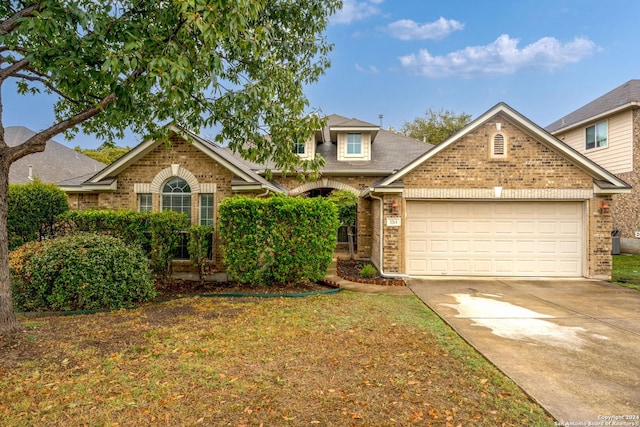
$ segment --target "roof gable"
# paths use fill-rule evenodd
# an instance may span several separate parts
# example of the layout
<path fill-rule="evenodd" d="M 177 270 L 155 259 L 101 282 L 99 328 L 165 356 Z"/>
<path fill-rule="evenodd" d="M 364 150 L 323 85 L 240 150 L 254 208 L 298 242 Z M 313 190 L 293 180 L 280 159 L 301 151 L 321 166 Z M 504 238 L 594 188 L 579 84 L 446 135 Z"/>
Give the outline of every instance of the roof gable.
<path fill-rule="evenodd" d="M 397 187 L 402 178 L 428 160 L 436 156 L 457 142 L 461 138 L 483 126 L 490 118 L 502 113 L 520 129 L 563 157 L 573 164 L 586 172 L 598 183 L 608 183 L 607 189 L 629 189 L 629 185 L 550 134 L 504 103 L 499 103 L 455 134 L 405 166 L 396 173 L 391 175 L 375 184 L 373 188 L 366 190 L 365 194 L 374 189 Z M 605 188 L 598 184 L 600 188 Z"/>
<path fill-rule="evenodd" d="M 570 129 L 607 116 L 630 107 L 640 105 L 640 80 L 630 80 L 596 99 L 552 123 L 545 128 L 550 133 L 556 133 Z"/>
<path fill-rule="evenodd" d="M 256 185 L 274 192 L 283 192 L 283 189 L 266 180 L 252 170 L 242 161 L 223 148 L 212 142 L 198 136 L 176 125 L 169 125 L 169 129 L 177 135 L 189 141 L 192 145 L 229 170 L 237 177 L 235 181 L 237 185 Z M 103 184 L 111 187 L 113 179 L 124 170 L 151 151 L 164 142 L 155 140 L 146 140 L 84 182 L 82 186 L 93 187 Z"/>

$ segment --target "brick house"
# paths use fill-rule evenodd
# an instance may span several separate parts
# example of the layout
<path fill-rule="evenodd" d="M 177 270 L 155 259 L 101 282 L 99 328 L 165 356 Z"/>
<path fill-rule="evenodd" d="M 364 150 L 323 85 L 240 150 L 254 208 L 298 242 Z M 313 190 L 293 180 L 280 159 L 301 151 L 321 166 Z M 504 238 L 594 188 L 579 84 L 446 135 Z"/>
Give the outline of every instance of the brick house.
<path fill-rule="evenodd" d="M 226 149 L 176 127 L 171 147 L 155 141 L 146 141 L 87 181 L 62 187 L 68 193 L 71 209 L 98 208 L 156 210 L 179 207 L 190 216 L 192 223 L 216 224 L 216 206 L 226 197 L 236 194 L 263 196 L 272 192 L 296 195 L 342 188 L 359 195 L 357 226 L 358 256 L 370 259 L 385 274 L 391 276 L 411 275 L 545 276 L 609 278 L 611 269 L 611 218 L 608 208 L 613 194 L 630 192 L 626 183 L 576 152 L 504 104 L 498 104 L 448 140 L 434 147 L 384 130 L 373 124 L 336 115 L 329 116 L 325 129 L 317 131 L 307 142 L 291 147 L 301 156 L 322 155 L 327 161 L 321 177 L 317 182 L 301 183 L 291 176 L 283 177 L 275 170 L 271 182 L 262 177 L 266 165 L 251 164 L 236 157 Z M 216 247 L 214 264 L 222 272 L 220 252 Z"/>
<path fill-rule="evenodd" d="M 545 129 L 552 134 L 585 156 L 599 164 L 633 186 L 630 193 L 615 195 L 611 210 L 614 227 L 620 231 L 624 246 L 640 251 L 640 156 L 640 80 L 631 80 L 550 124 Z"/>

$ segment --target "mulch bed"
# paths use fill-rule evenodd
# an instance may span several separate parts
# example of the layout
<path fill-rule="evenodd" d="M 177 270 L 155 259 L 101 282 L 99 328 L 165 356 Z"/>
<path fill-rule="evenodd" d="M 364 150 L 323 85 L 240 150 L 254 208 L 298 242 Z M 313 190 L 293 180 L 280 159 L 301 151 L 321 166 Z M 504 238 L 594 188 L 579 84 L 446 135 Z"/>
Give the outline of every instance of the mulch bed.
<path fill-rule="evenodd" d="M 382 277 L 376 268 L 377 274 L 374 278 L 365 278 L 361 277 L 360 272 L 364 265 L 370 264 L 370 262 L 363 260 L 338 259 L 337 264 L 337 272 L 338 276 L 344 279 L 356 282 L 386 286 L 406 286 L 405 282 L 401 279 L 393 278 L 388 278 Z"/>
<path fill-rule="evenodd" d="M 159 293 L 155 300 L 161 300 L 181 297 L 187 295 L 210 294 L 291 294 L 313 292 L 334 289 L 336 288 L 330 284 L 322 282 L 309 282 L 279 285 L 280 286 L 265 286 L 246 284 L 229 281 L 222 282 L 210 281 L 206 281 L 202 283 L 196 280 L 173 279 L 162 282 L 156 283 L 156 289 Z"/>

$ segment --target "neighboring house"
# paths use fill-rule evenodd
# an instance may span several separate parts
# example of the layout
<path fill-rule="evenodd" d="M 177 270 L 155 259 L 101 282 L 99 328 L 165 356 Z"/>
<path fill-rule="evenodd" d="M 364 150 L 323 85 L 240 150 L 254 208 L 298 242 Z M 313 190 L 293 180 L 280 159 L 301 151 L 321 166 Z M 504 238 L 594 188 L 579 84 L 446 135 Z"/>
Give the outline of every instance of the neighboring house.
<path fill-rule="evenodd" d="M 576 150 L 599 164 L 631 185 L 633 189 L 630 193 L 617 195 L 611 208 L 613 219 L 613 227 L 620 230 L 623 239 L 640 239 L 640 80 L 631 80 L 547 126 L 546 130 Z M 640 240 L 635 242 L 635 246 L 640 246 Z"/>
<path fill-rule="evenodd" d="M 187 213 L 193 223 L 217 224 L 217 206 L 226 197 L 236 194 L 259 196 L 275 193 L 316 195 L 334 189 L 344 189 L 359 195 L 357 227 L 358 256 L 369 258 L 387 275 L 440 275 L 588 277 L 609 278 L 611 270 L 611 215 L 603 206 L 611 203 L 611 195 L 631 191 L 626 183 L 573 150 L 504 104 L 498 104 L 445 142 L 433 146 L 380 129 L 378 125 L 334 115 L 329 116 L 326 128 L 316 132 L 307 142 L 291 147 L 301 156 L 322 155 L 327 161 L 321 177 L 317 182 L 301 183 L 292 176 L 283 177 L 275 170 L 271 182 L 261 176 L 268 165 L 252 164 L 239 159 L 226 149 L 175 126 L 171 147 L 156 141 L 145 141 L 120 159 L 84 182 L 62 187 L 69 194 L 71 209 L 103 208 L 149 210 L 173 209 Z M 216 240 L 214 265 L 220 272 L 223 268 Z"/>
<path fill-rule="evenodd" d="M 98 171 L 103 169 L 106 165 L 50 139 L 43 152 L 29 154 L 13 163 L 10 168 L 9 177 L 9 182 L 23 184 L 38 179 L 46 183 L 59 183 L 83 175 L 87 178 L 89 174 L 93 175 Z M 37 133 L 24 127 L 16 126 L 5 127 L 5 140 L 8 146 L 15 146 L 20 144 Z"/>

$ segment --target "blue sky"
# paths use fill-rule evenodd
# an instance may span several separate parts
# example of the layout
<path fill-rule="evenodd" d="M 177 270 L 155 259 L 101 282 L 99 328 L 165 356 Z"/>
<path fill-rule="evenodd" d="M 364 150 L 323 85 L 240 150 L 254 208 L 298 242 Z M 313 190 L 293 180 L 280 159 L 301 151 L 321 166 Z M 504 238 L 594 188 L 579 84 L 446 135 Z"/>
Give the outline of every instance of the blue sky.
<path fill-rule="evenodd" d="M 490 1 L 442 0 L 344 0 L 344 9 L 333 17 L 325 35 L 335 47 L 330 55 L 332 65 L 318 83 L 306 88 L 311 105 L 327 114 L 335 113 L 379 124 L 381 113 L 383 127 L 399 128 L 406 122 L 423 115 L 428 108 L 468 113 L 475 118 L 499 102 L 505 102 L 542 127 L 631 79 L 640 78 L 640 40 L 637 21 L 640 14 L 640 3 L 636 0 L 530 0 Z M 46 99 L 16 96 L 9 84 L 3 90 L 5 125 L 21 125 L 37 130 L 49 126 L 52 120 L 50 102 Z M 59 136 L 54 139 L 69 146 L 96 147 L 102 143 L 89 135 L 79 135 L 71 142 Z M 140 142 L 140 137 L 132 134 L 118 144 L 133 146 Z M 212 132 L 204 130 L 202 135 L 210 137 Z"/>

